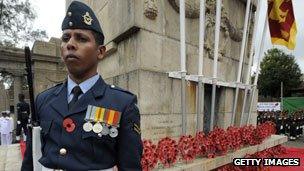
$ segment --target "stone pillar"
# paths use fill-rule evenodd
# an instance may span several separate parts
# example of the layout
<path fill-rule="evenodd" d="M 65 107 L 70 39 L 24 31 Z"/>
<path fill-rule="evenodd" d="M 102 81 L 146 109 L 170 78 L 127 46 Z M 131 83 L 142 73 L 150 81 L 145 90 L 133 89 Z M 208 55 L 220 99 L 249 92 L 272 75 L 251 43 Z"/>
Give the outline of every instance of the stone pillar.
<path fill-rule="evenodd" d="M 17 104 L 19 101 L 18 96 L 22 91 L 22 77 L 18 75 L 14 75 L 14 80 L 13 84 L 14 88 L 14 114 L 10 116 L 12 116 L 14 120 L 14 128 L 16 128 L 17 114 Z"/>
<path fill-rule="evenodd" d="M 5 90 L 5 88 L 2 81 L 1 83 L 0 81 L 0 111 L 9 110 L 9 103 L 8 90 Z"/>
<path fill-rule="evenodd" d="M 17 112 L 17 108 L 16 108 L 18 101 L 19 103 L 18 95 L 21 93 L 22 89 L 22 84 L 21 86 L 22 82 L 21 84 L 22 79 L 21 76 L 16 76 L 15 74 L 14 79 L 13 85 L 14 87 L 14 109 L 15 109 L 14 111 L 15 115 Z"/>

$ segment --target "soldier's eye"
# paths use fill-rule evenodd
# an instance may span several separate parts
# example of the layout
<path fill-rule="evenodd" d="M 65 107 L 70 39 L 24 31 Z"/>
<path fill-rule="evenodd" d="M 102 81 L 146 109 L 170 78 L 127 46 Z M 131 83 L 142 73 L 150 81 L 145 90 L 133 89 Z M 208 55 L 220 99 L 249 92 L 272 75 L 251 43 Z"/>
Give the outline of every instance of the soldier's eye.
<path fill-rule="evenodd" d="M 62 41 L 64 42 L 68 42 L 70 37 L 67 35 L 63 35 L 61 38 Z"/>
<path fill-rule="evenodd" d="M 87 38 L 81 37 L 78 39 L 82 42 L 87 42 L 89 40 L 85 39 Z"/>
<path fill-rule="evenodd" d="M 84 42 L 82 43 L 88 42 L 88 38 L 82 35 L 77 35 L 76 38 L 79 42 Z"/>

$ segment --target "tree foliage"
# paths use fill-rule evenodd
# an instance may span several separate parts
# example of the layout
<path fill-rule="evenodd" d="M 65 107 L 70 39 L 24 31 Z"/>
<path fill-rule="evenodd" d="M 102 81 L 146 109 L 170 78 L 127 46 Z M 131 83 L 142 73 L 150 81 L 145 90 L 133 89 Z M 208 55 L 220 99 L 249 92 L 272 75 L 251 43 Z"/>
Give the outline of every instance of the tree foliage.
<path fill-rule="evenodd" d="M 294 56 L 290 54 L 286 54 L 281 50 L 275 48 L 267 51 L 264 58 L 261 63 L 261 72 L 259 76 L 258 85 L 260 95 L 275 97 L 280 97 L 281 85 L 281 81 L 283 84 L 284 96 L 288 94 L 289 90 L 294 88 L 298 88 L 301 83 L 301 78 L 302 74 L 298 64 L 296 62 Z"/>
<path fill-rule="evenodd" d="M 35 12 L 29 0 L 0 0 L 0 35 L 3 34 L 4 39 L 0 39 L 0 44 L 8 46 L 14 46 L 21 42 L 26 42 L 33 41 L 39 39 L 47 38 L 47 35 L 45 31 L 40 29 L 34 30 L 33 25 L 33 21 L 35 20 L 36 16 Z"/>

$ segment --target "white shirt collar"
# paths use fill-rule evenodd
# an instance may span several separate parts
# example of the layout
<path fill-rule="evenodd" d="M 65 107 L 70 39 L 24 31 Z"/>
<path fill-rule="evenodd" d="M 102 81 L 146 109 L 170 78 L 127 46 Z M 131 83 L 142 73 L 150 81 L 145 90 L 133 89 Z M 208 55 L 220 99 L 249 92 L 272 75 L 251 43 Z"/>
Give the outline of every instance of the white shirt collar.
<path fill-rule="evenodd" d="M 97 73 L 96 75 L 95 75 L 79 84 L 79 85 L 84 95 L 89 89 L 91 89 L 96 82 L 97 82 L 100 77 Z M 77 84 L 68 76 L 67 88 L 68 92 L 68 96 L 71 95 L 71 92 L 74 87 L 78 85 L 78 84 Z"/>

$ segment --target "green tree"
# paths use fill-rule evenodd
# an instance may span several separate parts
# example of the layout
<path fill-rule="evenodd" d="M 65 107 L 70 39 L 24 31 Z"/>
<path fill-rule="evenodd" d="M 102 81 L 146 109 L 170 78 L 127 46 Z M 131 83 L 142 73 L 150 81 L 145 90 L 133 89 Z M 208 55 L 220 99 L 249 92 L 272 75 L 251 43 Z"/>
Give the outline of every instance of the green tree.
<path fill-rule="evenodd" d="M 19 43 L 24 42 L 32 42 L 35 40 L 40 39 L 47 38 L 47 35 L 45 31 L 40 29 L 34 30 L 33 26 L 33 22 L 36 18 L 35 12 L 29 0 L 0 0 L 0 33 L 1 37 L 0 42 L 1 45 L 11 46 L 15 46 Z"/>
<path fill-rule="evenodd" d="M 282 50 L 275 48 L 267 51 L 264 58 L 261 63 L 261 72 L 259 77 L 258 84 L 259 94 L 265 96 L 276 97 L 280 97 L 281 86 L 281 82 L 283 82 L 284 96 L 287 95 L 290 89 L 297 88 L 301 83 L 301 78 L 302 74 L 298 64 L 296 62 L 293 55 L 289 54 L 285 54 Z"/>

